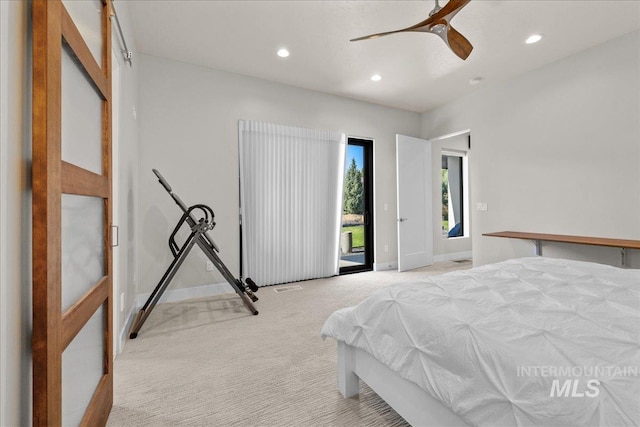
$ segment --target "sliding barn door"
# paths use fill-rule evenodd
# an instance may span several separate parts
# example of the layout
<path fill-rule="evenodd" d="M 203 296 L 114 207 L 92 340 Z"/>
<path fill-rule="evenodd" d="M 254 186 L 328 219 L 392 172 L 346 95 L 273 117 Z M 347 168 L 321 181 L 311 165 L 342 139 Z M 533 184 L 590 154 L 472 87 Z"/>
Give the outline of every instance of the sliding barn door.
<path fill-rule="evenodd" d="M 105 425 L 112 404 L 113 390 L 112 347 L 112 292 L 110 234 L 111 212 L 111 61 L 110 2 L 99 0 L 33 0 L 33 329 L 32 338 L 33 360 L 33 425 Z"/>

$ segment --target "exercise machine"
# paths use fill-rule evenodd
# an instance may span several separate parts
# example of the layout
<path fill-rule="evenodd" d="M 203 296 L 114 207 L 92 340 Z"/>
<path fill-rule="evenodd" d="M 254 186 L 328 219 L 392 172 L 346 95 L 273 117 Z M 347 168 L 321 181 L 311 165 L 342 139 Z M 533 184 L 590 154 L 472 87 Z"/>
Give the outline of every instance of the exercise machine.
<path fill-rule="evenodd" d="M 218 255 L 219 249 L 208 233 L 215 226 L 213 210 L 208 205 L 198 204 L 187 207 L 177 194 L 173 192 L 171 187 L 158 170 L 153 169 L 153 173 L 157 176 L 160 183 L 184 213 L 181 217 L 169 238 L 169 248 L 174 258 L 152 293 L 142 308 L 137 313 L 132 324 L 129 335 L 130 339 L 136 338 L 140 329 L 161 297 L 164 292 L 191 250 L 196 245 L 201 248 L 206 256 L 222 275 L 240 297 L 247 308 L 254 315 L 259 314 L 252 302 L 259 300 L 254 293 L 258 291 L 258 286 L 249 278 L 235 278 L 222 261 Z M 189 236 L 182 245 L 178 245 L 175 239 L 177 233 L 185 224 L 190 230 Z"/>

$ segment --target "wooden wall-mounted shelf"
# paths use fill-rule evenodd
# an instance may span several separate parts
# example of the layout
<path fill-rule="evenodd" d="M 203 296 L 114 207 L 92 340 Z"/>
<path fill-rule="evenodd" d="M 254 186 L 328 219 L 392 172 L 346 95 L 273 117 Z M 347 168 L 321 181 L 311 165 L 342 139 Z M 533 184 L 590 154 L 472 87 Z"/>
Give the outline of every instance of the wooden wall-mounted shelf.
<path fill-rule="evenodd" d="M 625 266 L 626 249 L 631 249 L 640 250 L 640 240 L 618 239 L 583 236 L 576 236 L 538 233 L 507 231 L 501 231 L 499 232 L 486 233 L 482 236 L 494 237 L 513 238 L 519 239 L 532 240 L 536 246 L 536 255 L 542 255 L 542 241 L 558 242 L 565 243 L 589 245 L 620 248 L 622 255 L 622 265 Z"/>

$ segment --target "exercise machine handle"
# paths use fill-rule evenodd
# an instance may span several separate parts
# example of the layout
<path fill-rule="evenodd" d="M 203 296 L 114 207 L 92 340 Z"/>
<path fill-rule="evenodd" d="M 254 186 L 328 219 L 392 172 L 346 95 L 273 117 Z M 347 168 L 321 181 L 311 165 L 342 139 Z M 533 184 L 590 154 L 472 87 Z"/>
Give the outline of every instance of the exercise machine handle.
<path fill-rule="evenodd" d="M 158 170 L 154 169 L 152 169 L 153 172 L 157 177 L 162 186 L 164 187 L 167 192 L 172 193 L 172 189 L 171 187 Z"/>
<path fill-rule="evenodd" d="M 170 193 L 170 194 L 172 198 L 175 202 L 181 209 L 184 212 L 186 212 L 188 208 L 187 209 L 186 205 L 177 194 L 173 193 Z"/>
<path fill-rule="evenodd" d="M 214 218 L 214 212 L 209 206 L 202 204 L 196 204 L 185 210 L 184 213 L 178 222 L 170 236 L 169 241 L 169 247 L 174 257 L 176 257 L 180 249 L 179 245 L 175 242 L 175 237 L 179 230 L 186 221 L 193 232 L 197 228 L 201 227 L 204 223 L 203 234 L 208 230 L 213 229 L 215 225 Z M 196 222 L 191 212 L 197 209 L 203 211 L 203 217 Z"/>
<path fill-rule="evenodd" d="M 173 193 L 171 187 L 161 173 L 156 169 L 151 169 L 156 176 L 161 184 L 184 213 L 186 213 L 190 210 L 177 194 Z M 207 244 L 211 246 L 216 252 L 221 252 L 212 237 L 205 231 L 203 236 Z M 179 248 L 175 242 L 170 239 L 169 242 L 170 250 L 175 256 Z M 196 224 L 195 219 L 190 216 L 187 220 L 189 226 L 193 228 Z M 211 212 L 211 224 L 210 231 L 215 226 L 215 222 L 213 222 L 213 212 L 207 205 L 207 209 Z M 182 226 L 182 221 L 178 223 Z"/>

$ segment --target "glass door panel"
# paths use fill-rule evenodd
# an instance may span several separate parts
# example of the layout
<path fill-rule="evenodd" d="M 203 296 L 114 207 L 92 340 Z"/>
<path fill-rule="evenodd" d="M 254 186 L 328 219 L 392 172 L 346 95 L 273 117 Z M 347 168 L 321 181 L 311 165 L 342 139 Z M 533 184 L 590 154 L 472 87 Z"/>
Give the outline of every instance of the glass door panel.
<path fill-rule="evenodd" d="M 373 241 L 372 202 L 372 169 L 373 165 L 372 156 L 372 141 L 353 138 L 349 138 L 347 148 L 347 157 L 344 182 L 342 226 L 340 240 L 340 273 L 346 273 L 371 270 L 373 266 Z"/>
<path fill-rule="evenodd" d="M 102 50 L 103 46 L 102 39 L 102 10 L 103 8 L 101 0 L 62 0 L 63 4 L 79 31 L 98 65 L 102 67 Z"/>
<path fill-rule="evenodd" d="M 62 311 L 66 311 L 70 307 L 84 295 L 105 275 L 104 256 L 104 202 L 103 198 L 62 194 L 62 203 Z"/>
<path fill-rule="evenodd" d="M 75 426 L 79 425 L 98 385 L 104 374 L 104 362 L 105 344 L 104 339 L 105 309 L 103 304 L 93 315 L 64 351 L 62 355 L 62 426 Z"/>
<path fill-rule="evenodd" d="M 74 164 L 97 174 L 102 174 L 102 99 L 70 52 L 68 46 L 63 44 L 62 55 L 62 71 L 61 75 L 62 83 L 61 97 L 62 101 L 62 113 L 61 117 L 62 125 L 61 135 L 62 139 L 62 160 Z M 79 116 L 85 119 L 78 120 Z M 90 116 L 93 120 L 87 120 Z"/>

